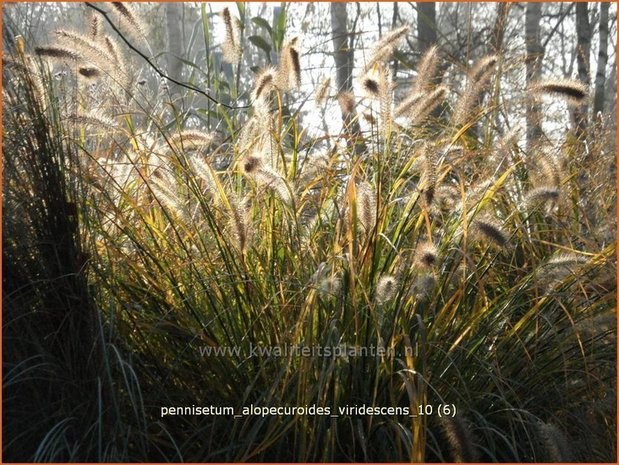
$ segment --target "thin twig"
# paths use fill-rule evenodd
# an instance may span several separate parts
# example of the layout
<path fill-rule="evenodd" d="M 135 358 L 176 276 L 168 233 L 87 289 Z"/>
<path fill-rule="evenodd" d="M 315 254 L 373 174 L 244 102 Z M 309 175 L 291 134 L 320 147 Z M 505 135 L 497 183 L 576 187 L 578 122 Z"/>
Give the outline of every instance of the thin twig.
<path fill-rule="evenodd" d="M 150 67 L 161 77 L 177 85 L 201 94 L 214 103 L 231 110 L 236 110 L 249 108 L 249 105 L 241 106 L 232 106 L 219 101 L 204 91 L 194 86 L 176 80 L 171 77 L 162 71 L 143 53 L 133 45 L 115 25 L 110 19 L 105 11 L 89 2 L 85 2 L 86 5 L 101 14 L 112 28 L 120 37 L 130 49 L 136 53 L 147 62 Z"/>
<path fill-rule="evenodd" d="M 575 3 L 571 3 L 567 9 L 563 14 L 549 34 L 544 43 L 542 47 L 544 51 L 545 50 L 548 44 L 555 33 L 557 32 L 558 28 L 563 21 L 570 12 L 572 9 Z"/>

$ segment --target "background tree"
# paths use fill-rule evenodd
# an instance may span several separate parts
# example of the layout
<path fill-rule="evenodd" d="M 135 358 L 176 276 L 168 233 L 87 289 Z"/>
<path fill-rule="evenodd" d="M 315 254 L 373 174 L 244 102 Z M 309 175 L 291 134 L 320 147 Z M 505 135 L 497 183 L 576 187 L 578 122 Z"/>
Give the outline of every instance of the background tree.
<path fill-rule="evenodd" d="M 542 3 L 536 3 L 530 2 L 526 4 L 525 23 L 526 66 L 526 80 L 527 86 L 540 79 L 544 52 L 540 36 L 540 28 L 542 9 Z M 542 132 L 541 126 L 539 105 L 529 99 L 526 108 L 527 146 L 540 137 Z"/>
<path fill-rule="evenodd" d="M 183 54 L 184 44 L 181 27 L 183 2 L 170 2 L 165 4 L 166 23 L 167 35 L 167 53 L 166 57 L 167 63 L 167 69 L 170 76 L 176 80 L 182 81 L 182 68 L 183 64 L 181 60 Z M 170 89 L 173 93 L 179 90 L 174 84 L 170 83 Z"/>
<path fill-rule="evenodd" d="M 424 52 L 429 48 L 437 43 L 436 11 L 436 6 L 435 2 L 417 2 L 417 26 L 419 50 L 420 54 Z"/>
<path fill-rule="evenodd" d="M 590 61 L 591 35 L 592 35 L 588 9 L 588 3 L 579 1 L 576 5 L 576 24 L 577 40 L 575 53 L 576 55 L 578 79 L 589 88 L 590 82 Z M 584 138 L 588 120 L 588 115 L 589 105 L 583 105 L 582 107 L 575 110 L 574 114 L 575 118 L 576 132 L 578 138 Z"/>
<path fill-rule="evenodd" d="M 347 26 L 348 18 L 346 2 L 332 3 L 330 9 L 331 13 L 332 35 L 333 42 L 337 92 L 348 92 L 352 90 L 352 77 L 354 54 L 354 50 L 349 47 L 349 34 Z"/>
<path fill-rule="evenodd" d="M 594 114 L 604 111 L 606 71 L 608 56 L 607 50 L 608 46 L 608 26 L 610 2 L 600 2 L 599 35 L 599 43 L 598 60 L 595 84 L 595 90 L 593 110 Z"/>
<path fill-rule="evenodd" d="M 348 25 L 347 2 L 335 2 L 330 5 L 333 44 L 337 92 L 340 95 L 352 93 L 353 87 L 354 50 L 350 45 L 351 41 L 350 38 L 354 31 L 348 31 Z M 352 137 L 357 140 L 360 133 L 360 128 L 354 107 L 351 111 L 342 109 L 342 117 L 344 122 L 344 126 L 349 128 Z M 355 142 L 355 147 L 357 147 L 357 151 L 361 151 L 362 145 Z"/>

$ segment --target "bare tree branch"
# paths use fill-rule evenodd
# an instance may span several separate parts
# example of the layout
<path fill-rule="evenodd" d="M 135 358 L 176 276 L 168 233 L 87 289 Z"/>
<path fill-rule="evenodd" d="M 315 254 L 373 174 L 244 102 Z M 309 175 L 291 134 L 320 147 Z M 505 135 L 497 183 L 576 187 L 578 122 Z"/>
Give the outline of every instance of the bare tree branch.
<path fill-rule="evenodd" d="M 171 77 L 162 71 L 142 52 L 131 43 L 109 18 L 107 12 L 95 5 L 89 2 L 85 2 L 86 5 L 101 14 L 114 31 L 118 34 L 128 47 L 146 61 L 149 66 L 161 77 L 171 82 L 180 87 L 188 89 L 203 95 L 208 99 L 214 103 L 231 110 L 236 110 L 249 108 L 249 105 L 241 106 L 232 106 L 219 101 L 198 87 L 181 82 Z"/>
<path fill-rule="evenodd" d="M 553 36 L 557 31 L 558 28 L 570 12 L 572 9 L 575 3 L 571 3 L 566 10 L 562 15 L 553 28 L 547 37 L 545 41 L 542 46 L 543 49 L 546 49 L 547 46 Z"/>

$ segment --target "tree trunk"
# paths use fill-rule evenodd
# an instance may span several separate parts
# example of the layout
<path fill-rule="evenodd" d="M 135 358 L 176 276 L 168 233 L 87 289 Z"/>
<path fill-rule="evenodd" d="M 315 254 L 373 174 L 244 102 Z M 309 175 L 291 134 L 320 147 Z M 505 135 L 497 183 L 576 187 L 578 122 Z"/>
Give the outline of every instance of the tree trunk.
<path fill-rule="evenodd" d="M 541 75 L 541 68 L 544 52 L 540 35 L 540 28 L 542 5 L 541 3 L 527 3 L 525 15 L 525 32 L 526 58 L 526 76 L 527 86 L 540 79 Z M 527 146 L 530 148 L 534 141 L 540 138 L 542 133 L 541 124 L 540 106 L 529 99 L 526 106 Z"/>
<path fill-rule="evenodd" d="M 334 49 L 334 57 L 336 68 L 336 81 L 338 93 L 352 91 L 352 77 L 354 53 L 353 49 L 348 46 L 348 38 L 347 21 L 348 19 L 346 2 L 331 3 L 331 12 L 332 34 Z"/>
<path fill-rule="evenodd" d="M 576 26 L 577 38 L 576 55 L 579 80 L 587 87 L 590 85 L 590 57 L 591 35 L 591 28 L 588 13 L 588 3 L 576 3 Z M 585 137 L 588 120 L 588 105 L 584 105 L 574 111 L 576 130 L 576 135 L 580 140 Z"/>
<path fill-rule="evenodd" d="M 488 48 L 488 54 L 500 55 L 502 51 L 507 19 L 511 6 L 509 3 L 497 3 L 496 14 L 496 21 L 493 29 L 491 42 Z M 500 110 L 498 106 L 496 106 L 492 111 L 492 117 L 495 122 L 496 127 L 500 127 Z M 501 91 L 500 86 L 495 86 L 493 100 L 498 102 L 499 95 Z M 501 73 L 503 64 L 501 59 L 499 66 L 500 66 L 499 73 Z"/>
<path fill-rule="evenodd" d="M 435 2 L 417 2 L 417 26 L 419 50 L 422 55 L 428 48 L 429 48 L 437 43 L 436 9 L 436 5 Z"/>
<path fill-rule="evenodd" d="M 421 56 L 430 48 L 438 43 L 436 16 L 436 2 L 417 2 L 417 28 L 419 52 Z M 439 64 L 439 67 L 433 79 L 434 84 L 439 85 L 441 82 L 442 76 L 449 63 L 445 61 Z M 431 114 L 432 118 L 438 118 L 440 114 L 444 112 L 447 103 L 444 102 L 433 110 Z"/>
<path fill-rule="evenodd" d="M 165 5 L 167 36 L 168 34 L 168 52 L 166 56 L 167 60 L 167 69 L 169 76 L 181 82 L 182 68 L 182 63 L 180 60 L 183 54 L 183 44 L 181 28 L 182 7 L 182 3 L 178 2 L 170 2 Z M 170 88 L 172 94 L 178 91 L 178 87 L 170 83 Z"/>
<path fill-rule="evenodd" d="M 607 82 L 605 86 L 605 99 L 606 105 L 605 105 L 607 114 L 611 117 L 611 121 L 615 122 L 614 126 L 616 126 L 616 110 L 617 88 L 616 84 L 617 76 L 617 72 L 616 57 L 614 66 L 611 66 L 611 72 Z"/>
<path fill-rule="evenodd" d="M 348 19 L 347 10 L 347 2 L 335 2 L 330 4 L 331 21 L 332 29 L 332 37 L 334 48 L 334 58 L 336 69 L 336 79 L 337 93 L 352 92 L 353 86 L 354 50 L 349 44 L 349 34 L 347 23 Z M 349 130 L 355 149 L 355 153 L 360 153 L 365 147 L 361 140 L 360 129 L 356 116 L 356 110 L 349 113 L 343 112 L 342 116 L 344 123 L 344 130 Z"/>
<path fill-rule="evenodd" d="M 599 39 L 598 61 L 595 84 L 595 92 L 593 108 L 594 115 L 604 111 L 604 103 L 606 74 L 606 68 L 608 57 L 607 51 L 608 41 L 608 32 L 609 2 L 600 2 Z"/>
<path fill-rule="evenodd" d="M 616 86 L 617 76 L 617 72 L 616 57 L 614 66 L 611 66 L 611 70 L 605 90 L 606 113 L 609 118 L 608 125 L 611 129 L 613 137 L 611 137 L 611 142 L 608 148 L 609 153 L 616 153 L 616 143 L 617 111 L 616 105 L 617 103 L 617 90 Z M 616 157 L 612 157 L 611 172 L 612 177 L 616 175 Z"/>

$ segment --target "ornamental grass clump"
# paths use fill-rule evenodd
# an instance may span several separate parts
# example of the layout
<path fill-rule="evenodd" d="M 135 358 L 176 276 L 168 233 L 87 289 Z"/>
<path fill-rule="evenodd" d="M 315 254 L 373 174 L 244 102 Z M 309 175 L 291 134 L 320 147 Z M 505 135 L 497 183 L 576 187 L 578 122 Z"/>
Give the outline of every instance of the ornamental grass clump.
<path fill-rule="evenodd" d="M 533 91 L 514 78 L 503 88 L 500 79 L 524 76 L 525 64 L 499 53 L 478 60 L 469 71 L 445 73 L 441 48 L 431 46 L 417 64 L 417 76 L 403 78 L 392 70 L 411 34 L 410 26 L 398 27 L 379 38 L 350 88 L 337 88 L 335 71 L 310 85 L 311 51 L 281 25 L 271 28 L 270 41 L 244 39 L 250 23 L 245 6 L 240 4 L 238 19 L 227 7 L 215 18 L 204 8 L 196 29 L 204 39 L 188 80 L 179 80 L 175 97 L 157 87 L 161 77 L 120 42 L 103 16 L 95 16 L 83 32 L 61 28 L 49 44 L 8 44 L 3 94 L 3 287 L 6 438 L 5 459 L 18 461 L 371 462 L 614 460 L 616 355 L 615 185 L 609 167 L 610 128 L 596 127 L 583 145 L 565 124 L 549 137 L 527 145 L 517 125 L 526 115 L 513 113 L 542 92 L 581 102 L 587 93 L 579 83 L 544 81 Z M 162 406 L 232 406 L 236 414 L 245 407 L 312 406 L 332 409 L 330 415 L 162 415 Z M 150 37 L 134 7 L 118 3 L 107 7 L 135 37 Z M 402 414 L 336 415 L 338 406 L 402 408 Z M 269 54 L 251 55 L 250 43 L 270 46 Z M 306 354 L 277 354 L 273 348 L 309 349 Z M 208 27 L 213 19 L 222 21 L 221 38 Z M 578 175 L 597 169 L 587 185 Z M 251 25 L 269 31 L 261 17 Z M 372 125 L 360 117 L 368 110 Z"/>

